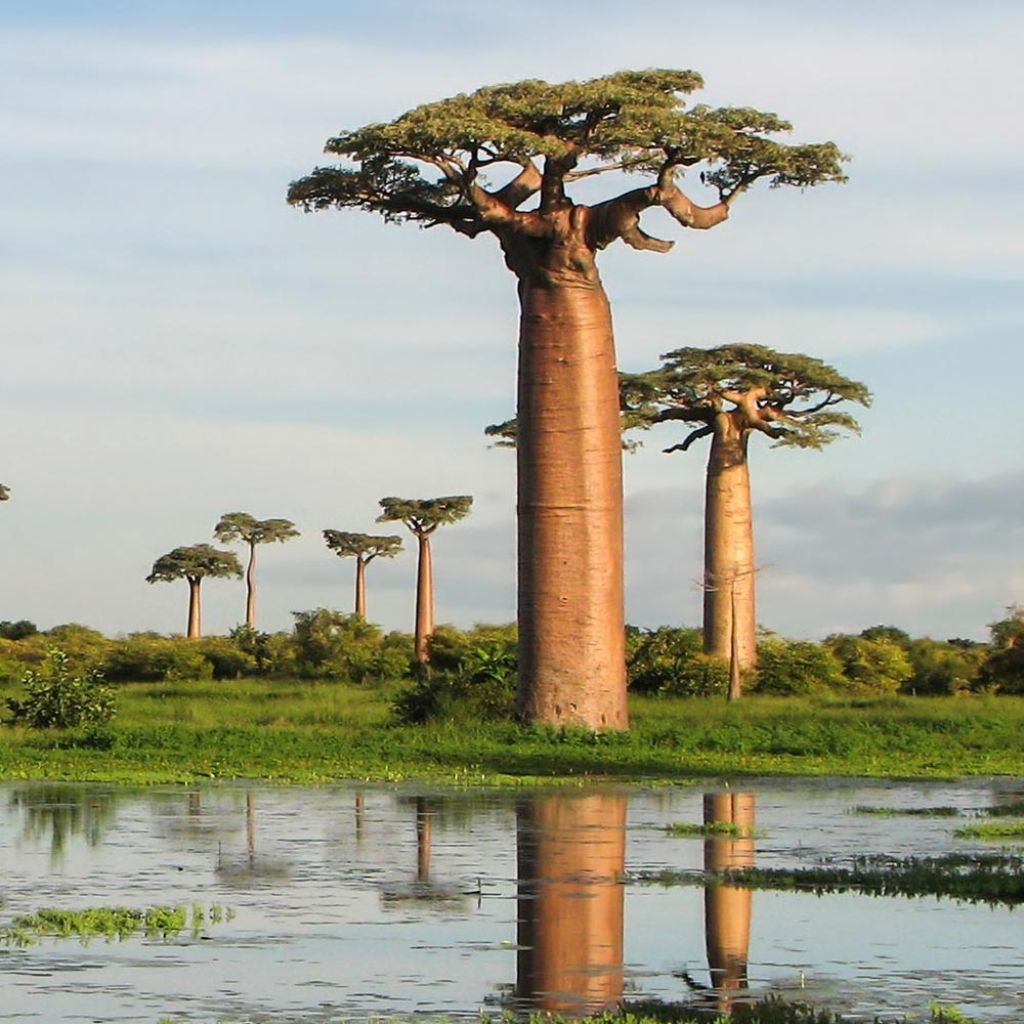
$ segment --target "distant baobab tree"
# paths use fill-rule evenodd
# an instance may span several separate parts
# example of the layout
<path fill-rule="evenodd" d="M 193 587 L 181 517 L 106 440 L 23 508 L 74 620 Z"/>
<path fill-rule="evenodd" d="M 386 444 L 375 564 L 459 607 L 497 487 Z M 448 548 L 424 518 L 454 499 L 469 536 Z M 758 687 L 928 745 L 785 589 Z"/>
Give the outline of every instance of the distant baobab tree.
<path fill-rule="evenodd" d="M 473 501 L 472 496 L 440 496 L 432 499 L 408 499 L 389 497 L 380 499 L 381 515 L 377 517 L 378 522 L 402 522 L 416 537 L 418 549 L 415 631 L 415 654 L 418 663 L 423 667 L 429 660 L 428 640 L 434 631 L 434 594 L 430 538 L 439 526 L 456 522 L 468 515 Z"/>
<path fill-rule="evenodd" d="M 708 348 L 680 348 L 663 356 L 663 366 L 646 374 L 630 375 L 622 387 L 638 418 L 654 423 L 681 422 L 693 425 L 688 437 L 664 451 L 686 451 L 704 436 L 711 439 L 706 478 L 703 619 L 704 651 L 730 661 L 736 672 L 756 665 L 756 619 L 753 523 L 748 456 L 748 440 L 755 431 L 766 435 L 778 446 L 820 449 L 840 436 L 840 431 L 859 433 L 859 423 L 850 415 L 834 408 L 843 401 L 868 406 L 872 398 L 865 384 L 847 378 L 823 361 L 803 354 L 783 353 L 761 345 L 735 344 Z M 731 686 L 731 696 L 739 696 L 735 678 Z"/>
<path fill-rule="evenodd" d="M 9 500 L 10 496 L 10 490 L 5 484 L 0 484 L 0 501 L 5 501 Z"/>
<path fill-rule="evenodd" d="M 365 619 L 366 615 L 366 568 L 371 561 L 378 557 L 393 558 L 402 550 L 402 538 L 395 535 L 379 536 L 325 529 L 323 535 L 327 547 L 335 552 L 338 557 L 352 557 L 356 558 L 355 614 Z"/>
<path fill-rule="evenodd" d="M 356 209 L 378 213 L 388 222 L 445 225 L 463 236 L 493 235 L 517 280 L 520 309 L 518 392 L 518 541 L 519 715 L 528 722 L 614 729 L 628 728 L 624 636 L 622 472 L 615 357 L 610 308 L 597 268 L 597 253 L 619 239 L 637 250 L 665 253 L 673 244 L 648 235 L 638 224 L 643 211 L 659 206 L 685 228 L 708 229 L 725 221 L 736 199 L 757 181 L 801 188 L 843 179 L 840 152 L 833 143 L 786 145 L 775 138 L 791 126 L 776 115 L 749 108 L 686 107 L 685 96 L 703 86 L 700 74 L 686 70 L 647 69 L 554 84 L 535 80 L 492 86 L 417 107 L 388 123 L 373 123 L 328 139 L 326 150 L 344 161 L 338 166 L 319 167 L 290 185 L 288 201 L 307 210 Z M 623 171 L 644 177 L 643 184 L 589 205 L 572 200 L 567 187 L 605 172 L 618 181 Z M 702 207 L 679 188 L 678 175 L 696 174 L 716 198 Z"/>
<path fill-rule="evenodd" d="M 293 522 L 282 518 L 259 520 L 244 511 L 224 514 L 214 528 L 214 536 L 223 543 L 241 541 L 249 546 L 249 558 L 246 573 L 246 626 L 250 629 L 255 629 L 255 607 L 256 585 L 255 581 L 256 545 L 265 543 L 282 542 L 300 535 Z"/>
<path fill-rule="evenodd" d="M 242 577 L 242 568 L 234 552 L 217 549 L 208 544 L 203 543 L 198 545 L 178 547 L 157 559 L 145 581 L 149 583 L 186 579 L 189 586 L 189 601 L 187 627 L 187 638 L 192 639 L 201 637 L 201 617 L 200 586 L 205 577 Z"/>

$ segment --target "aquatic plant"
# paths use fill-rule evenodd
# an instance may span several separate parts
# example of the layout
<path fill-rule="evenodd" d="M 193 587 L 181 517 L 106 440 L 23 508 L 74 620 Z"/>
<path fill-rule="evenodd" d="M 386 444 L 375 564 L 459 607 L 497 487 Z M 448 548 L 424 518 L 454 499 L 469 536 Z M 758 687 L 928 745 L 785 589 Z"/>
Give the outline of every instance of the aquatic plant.
<path fill-rule="evenodd" d="M 669 835 L 678 837 L 742 838 L 750 838 L 758 834 L 752 827 L 729 821 L 711 821 L 706 823 L 684 822 L 673 823 L 665 826 L 665 832 Z"/>
<path fill-rule="evenodd" d="M 206 922 L 214 924 L 233 917 L 233 911 L 212 903 L 209 908 L 197 903 L 190 910 L 184 906 L 157 905 L 144 909 L 105 906 L 76 910 L 44 907 L 33 914 L 15 917 L 10 925 L 0 929 L 0 943 L 22 947 L 33 944 L 43 937 L 63 938 L 76 937 L 84 944 L 96 937 L 123 940 L 136 934 L 167 940 L 189 927 L 197 934 Z"/>
<path fill-rule="evenodd" d="M 786 869 L 752 868 L 730 869 L 717 875 L 693 870 L 683 871 L 638 872 L 628 876 L 628 881 L 646 884 L 703 886 L 712 885 L 791 891 L 806 891 L 819 895 L 852 891 L 874 896 L 896 896 L 915 897 L 929 895 L 965 902 L 993 905 L 1014 905 L 1024 902 L 1024 857 L 1014 854 L 952 854 L 934 858 L 920 857 L 894 858 L 874 855 L 853 858 L 849 867 L 826 865 Z"/>
<path fill-rule="evenodd" d="M 1007 839 L 1024 839 L 1024 820 L 1018 821 L 980 822 L 966 825 L 955 830 L 954 834 L 955 838 L 964 839 L 1000 840 Z"/>
<path fill-rule="evenodd" d="M 920 807 L 909 807 L 905 808 L 867 805 L 856 805 L 850 809 L 849 813 L 857 815 L 896 816 L 954 817 L 962 814 L 958 808 L 950 806 Z"/>

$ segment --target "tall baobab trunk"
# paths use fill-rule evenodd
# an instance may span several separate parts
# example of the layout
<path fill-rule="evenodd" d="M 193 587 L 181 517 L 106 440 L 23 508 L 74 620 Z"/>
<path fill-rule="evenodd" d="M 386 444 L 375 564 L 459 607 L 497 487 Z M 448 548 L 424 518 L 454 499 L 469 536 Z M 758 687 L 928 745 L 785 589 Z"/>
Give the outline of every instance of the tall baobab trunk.
<path fill-rule="evenodd" d="M 429 660 L 429 639 L 434 631 L 434 606 L 432 560 L 429 533 L 416 533 L 419 547 L 418 560 L 415 623 L 415 654 L 417 662 L 424 666 Z"/>
<path fill-rule="evenodd" d="M 553 274 L 543 281 L 520 274 L 521 317 L 519 347 L 518 424 L 519 713 L 527 722 L 615 729 L 628 729 L 625 677 L 621 444 L 616 364 L 609 304 L 594 268 L 591 273 Z"/>
<path fill-rule="evenodd" d="M 357 556 L 356 561 L 355 600 L 355 614 L 361 618 L 365 619 L 366 615 L 366 570 L 367 562 L 361 556 Z"/>
<path fill-rule="evenodd" d="M 749 470 L 747 459 L 747 433 L 730 413 L 720 412 L 716 413 L 707 473 L 705 504 L 705 544 L 703 637 L 705 652 L 731 661 L 741 671 L 756 665 L 755 569 Z"/>
<path fill-rule="evenodd" d="M 256 542 L 250 542 L 250 555 L 246 572 L 246 586 L 247 590 L 246 607 L 246 626 L 251 630 L 255 630 L 255 597 L 256 589 L 255 578 L 256 556 Z"/>
<path fill-rule="evenodd" d="M 581 797 L 559 794 L 523 798 L 517 809 L 518 913 L 517 994 L 537 1009 L 550 1012 L 591 1013 L 617 1009 L 623 995 L 623 887 L 621 883 L 625 852 L 626 797 L 619 794 L 601 793 Z"/>
<path fill-rule="evenodd" d="M 751 924 L 752 893 L 750 889 L 721 885 L 710 885 L 705 888 L 705 913 L 706 949 L 712 985 L 718 996 L 718 1010 L 729 1012 L 735 992 L 746 988 Z M 754 843 L 753 836 L 755 797 L 751 793 L 709 793 L 704 796 L 704 823 L 726 822 L 740 826 L 746 832 L 743 838 L 710 838 L 705 841 L 704 866 L 707 872 L 721 872 L 727 869 L 749 867 L 754 864 Z"/>
<path fill-rule="evenodd" d="M 201 611 L 200 592 L 201 578 L 187 578 L 189 589 L 189 599 L 187 633 L 187 639 L 198 639 L 201 635 Z"/>
<path fill-rule="evenodd" d="M 418 797 L 416 801 L 417 870 L 417 882 L 428 883 L 430 879 L 431 850 L 432 844 L 432 820 L 433 814 L 426 798 Z"/>

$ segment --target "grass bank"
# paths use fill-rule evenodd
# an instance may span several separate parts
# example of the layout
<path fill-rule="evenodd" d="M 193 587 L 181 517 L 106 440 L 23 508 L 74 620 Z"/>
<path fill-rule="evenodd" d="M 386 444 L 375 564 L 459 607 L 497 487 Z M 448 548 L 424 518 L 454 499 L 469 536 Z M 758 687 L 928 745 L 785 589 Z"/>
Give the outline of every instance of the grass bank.
<path fill-rule="evenodd" d="M 479 722 L 399 727 L 390 724 L 389 709 L 395 691 L 324 682 L 242 680 L 124 684 L 117 687 L 118 715 L 110 725 L 88 731 L 50 731 L 0 726 L 0 778 L 137 782 L 162 782 L 220 778 L 250 778 L 302 782 L 354 779 L 391 780 L 425 778 L 457 783 L 493 783 L 594 778 L 671 781 L 691 776 L 761 774 L 840 775 L 888 777 L 954 777 L 976 775 L 1024 775 L 1024 699 L 1007 697 L 909 698 L 846 701 L 751 697 L 730 706 L 719 700 L 635 697 L 631 702 L 633 730 L 624 736 L 561 732 Z"/>

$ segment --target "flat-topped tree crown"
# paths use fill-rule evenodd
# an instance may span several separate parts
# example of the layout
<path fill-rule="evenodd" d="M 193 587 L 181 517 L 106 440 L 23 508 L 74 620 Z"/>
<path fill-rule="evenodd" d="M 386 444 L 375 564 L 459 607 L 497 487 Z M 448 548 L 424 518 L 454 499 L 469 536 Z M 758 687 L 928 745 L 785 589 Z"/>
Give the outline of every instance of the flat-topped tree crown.
<path fill-rule="evenodd" d="M 378 557 L 395 557 L 402 549 L 402 538 L 395 535 L 382 536 L 325 529 L 323 535 L 327 547 L 332 550 L 340 557 L 355 557 L 368 561 Z"/>
<path fill-rule="evenodd" d="M 634 405 L 637 421 L 662 422 L 677 420 L 702 423 L 682 442 L 667 451 L 686 450 L 699 438 L 712 435 L 716 416 L 730 410 L 741 432 L 756 430 L 769 436 L 776 445 L 820 449 L 840 436 L 841 430 L 859 434 L 859 423 L 851 414 L 834 409 L 844 401 L 869 406 L 872 398 L 866 385 L 844 376 L 824 361 L 799 353 L 785 353 L 757 344 L 730 344 L 707 349 L 687 347 L 664 354 L 662 368 L 645 375 L 631 375 L 634 390 L 627 400 Z"/>
<path fill-rule="evenodd" d="M 440 525 L 445 525 L 459 521 L 469 514 L 474 499 L 470 496 L 447 496 L 428 499 L 408 499 L 393 497 L 380 498 L 381 513 L 377 518 L 378 522 L 402 521 L 416 536 L 433 533 Z"/>

